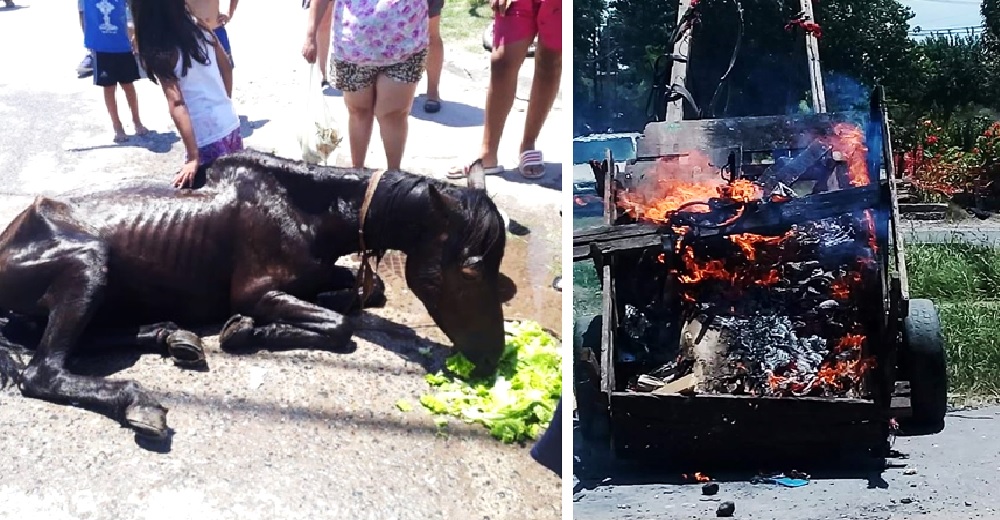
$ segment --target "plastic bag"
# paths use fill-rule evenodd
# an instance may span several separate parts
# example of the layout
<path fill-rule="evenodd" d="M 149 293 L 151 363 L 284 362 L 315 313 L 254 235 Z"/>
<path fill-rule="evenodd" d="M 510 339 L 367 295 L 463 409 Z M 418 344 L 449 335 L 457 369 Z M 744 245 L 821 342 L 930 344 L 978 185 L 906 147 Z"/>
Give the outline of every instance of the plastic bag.
<path fill-rule="evenodd" d="M 303 110 L 298 123 L 298 138 L 301 148 L 303 161 L 314 164 L 326 164 L 330 156 L 339 146 L 342 141 L 341 133 L 327 99 L 314 80 L 318 65 L 311 66 Z"/>

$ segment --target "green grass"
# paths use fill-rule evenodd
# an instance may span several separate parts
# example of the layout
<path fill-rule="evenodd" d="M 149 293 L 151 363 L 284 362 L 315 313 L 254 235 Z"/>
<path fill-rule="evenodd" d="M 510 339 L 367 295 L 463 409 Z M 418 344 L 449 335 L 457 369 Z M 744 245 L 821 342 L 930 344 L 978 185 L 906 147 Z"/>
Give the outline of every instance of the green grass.
<path fill-rule="evenodd" d="M 936 302 L 942 324 L 948 357 L 950 391 L 969 397 L 995 397 L 1000 395 L 1000 332 L 1000 302 L 967 302 Z"/>
<path fill-rule="evenodd" d="M 955 301 L 993 299 L 1000 299 L 998 292 L 1000 285 L 1000 250 L 989 247 L 956 243 L 950 244 L 922 244 L 908 245 L 906 251 L 906 262 L 911 293 L 918 297 L 939 300 Z"/>
<path fill-rule="evenodd" d="M 450 0 L 445 2 L 440 19 L 442 39 L 445 43 L 446 53 L 449 45 L 462 45 L 466 50 L 483 52 L 482 45 L 482 36 L 483 32 L 492 20 L 493 15 L 488 1 L 482 0 Z"/>
<path fill-rule="evenodd" d="M 934 301 L 938 309 L 948 357 L 950 391 L 972 398 L 994 398 L 1000 395 L 1000 249 L 959 243 L 944 244 L 915 244 L 906 246 L 906 258 L 911 298 L 926 298 Z"/>

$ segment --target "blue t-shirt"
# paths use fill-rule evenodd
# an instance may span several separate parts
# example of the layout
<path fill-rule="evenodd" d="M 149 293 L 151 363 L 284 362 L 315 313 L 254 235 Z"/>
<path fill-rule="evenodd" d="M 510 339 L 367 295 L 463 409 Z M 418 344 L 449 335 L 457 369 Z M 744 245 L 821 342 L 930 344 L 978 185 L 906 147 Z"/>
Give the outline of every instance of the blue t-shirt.
<path fill-rule="evenodd" d="M 131 53 L 132 49 L 128 36 L 127 26 L 129 15 L 126 0 L 84 0 L 84 26 L 85 46 L 93 51 L 112 53 Z"/>

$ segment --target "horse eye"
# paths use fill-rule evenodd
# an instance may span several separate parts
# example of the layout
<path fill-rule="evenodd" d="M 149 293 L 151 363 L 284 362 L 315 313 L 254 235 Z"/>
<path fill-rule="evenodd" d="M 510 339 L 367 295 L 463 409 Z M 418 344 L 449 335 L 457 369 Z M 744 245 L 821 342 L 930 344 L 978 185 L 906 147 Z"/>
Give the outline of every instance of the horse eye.
<path fill-rule="evenodd" d="M 482 278 L 482 262 L 483 258 L 480 256 L 474 256 L 466 259 L 462 264 L 461 271 L 464 277 L 468 279 L 472 279 L 477 280 Z"/>

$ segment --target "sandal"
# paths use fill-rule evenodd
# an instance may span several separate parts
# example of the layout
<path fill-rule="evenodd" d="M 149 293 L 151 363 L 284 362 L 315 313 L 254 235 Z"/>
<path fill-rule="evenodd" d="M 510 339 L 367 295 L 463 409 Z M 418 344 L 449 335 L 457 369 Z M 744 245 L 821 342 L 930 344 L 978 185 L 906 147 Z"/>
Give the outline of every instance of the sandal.
<path fill-rule="evenodd" d="M 427 99 L 424 104 L 423 108 L 426 113 L 438 113 L 441 109 L 441 103 L 439 100 L 431 99 Z"/>
<path fill-rule="evenodd" d="M 529 150 L 521 153 L 519 160 L 519 165 L 518 169 L 522 176 L 532 180 L 541 178 L 545 176 L 545 169 L 542 152 L 535 150 Z"/>
<path fill-rule="evenodd" d="M 447 178 L 453 180 L 466 178 L 470 169 L 477 163 L 481 163 L 481 159 L 477 159 L 468 165 L 463 167 L 457 167 L 447 172 Z M 485 175 L 501 175 L 506 171 L 504 167 L 500 165 L 490 167 L 484 167 L 483 171 Z"/>

